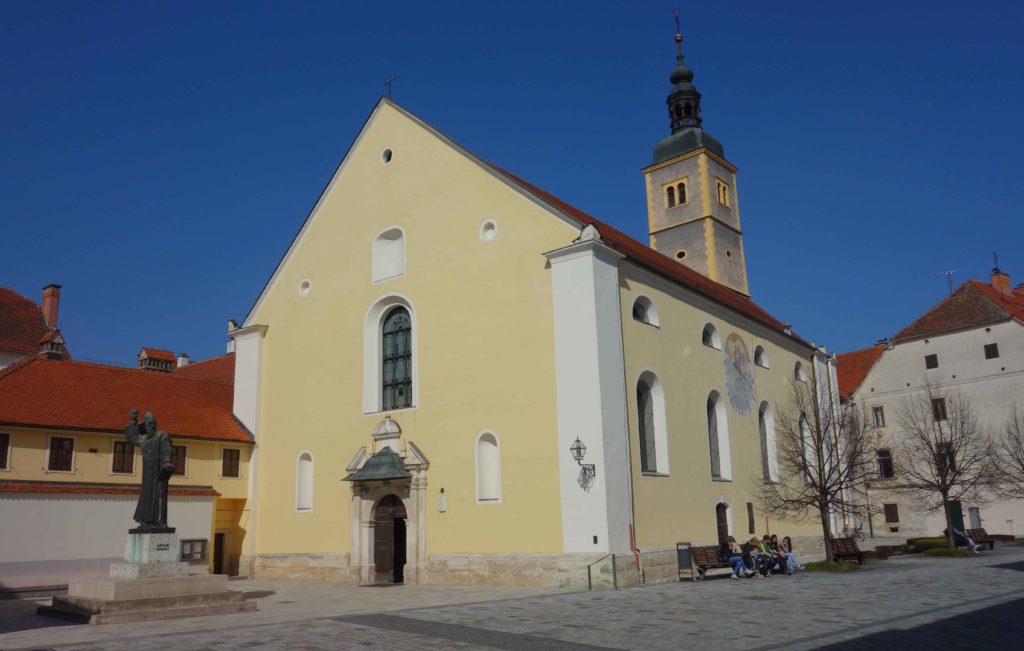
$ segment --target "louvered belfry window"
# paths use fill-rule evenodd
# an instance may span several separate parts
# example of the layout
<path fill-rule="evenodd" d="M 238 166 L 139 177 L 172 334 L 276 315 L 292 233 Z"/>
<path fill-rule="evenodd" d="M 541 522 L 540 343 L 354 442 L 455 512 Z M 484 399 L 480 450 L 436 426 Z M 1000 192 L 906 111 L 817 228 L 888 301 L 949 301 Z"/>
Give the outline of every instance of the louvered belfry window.
<path fill-rule="evenodd" d="M 383 394 L 383 410 L 408 407 L 412 405 L 412 376 L 411 365 L 412 361 L 411 340 L 412 329 L 410 315 L 404 307 L 397 307 L 390 312 L 384 321 L 383 332 L 382 386 Z"/>

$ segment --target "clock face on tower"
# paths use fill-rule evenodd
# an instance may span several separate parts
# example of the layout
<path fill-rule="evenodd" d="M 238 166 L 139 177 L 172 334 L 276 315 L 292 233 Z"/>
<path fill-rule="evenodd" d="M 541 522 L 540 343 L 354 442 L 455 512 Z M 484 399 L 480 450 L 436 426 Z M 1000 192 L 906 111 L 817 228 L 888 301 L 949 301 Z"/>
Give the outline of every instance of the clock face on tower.
<path fill-rule="evenodd" d="M 726 340 L 723 351 L 726 387 L 733 408 L 741 415 L 746 415 L 750 413 L 755 401 L 753 369 L 752 361 L 747 348 L 741 337 L 735 333 L 731 333 Z"/>

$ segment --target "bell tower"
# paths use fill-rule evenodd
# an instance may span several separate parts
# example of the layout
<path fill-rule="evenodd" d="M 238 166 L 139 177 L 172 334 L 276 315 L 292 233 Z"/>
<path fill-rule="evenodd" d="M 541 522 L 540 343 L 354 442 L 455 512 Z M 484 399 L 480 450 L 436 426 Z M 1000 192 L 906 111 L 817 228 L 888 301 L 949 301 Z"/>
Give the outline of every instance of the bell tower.
<path fill-rule="evenodd" d="M 683 37 L 679 31 L 679 15 L 676 11 L 676 64 L 670 76 L 671 89 L 667 99 L 671 133 L 656 145 L 652 164 L 643 170 L 647 197 L 650 243 L 651 247 L 717 282 L 745 295 L 749 295 L 738 203 L 736 180 L 738 169 L 726 160 L 722 145 L 702 128 L 701 95 L 693 84 L 694 72 L 684 64 L 681 46 Z"/>

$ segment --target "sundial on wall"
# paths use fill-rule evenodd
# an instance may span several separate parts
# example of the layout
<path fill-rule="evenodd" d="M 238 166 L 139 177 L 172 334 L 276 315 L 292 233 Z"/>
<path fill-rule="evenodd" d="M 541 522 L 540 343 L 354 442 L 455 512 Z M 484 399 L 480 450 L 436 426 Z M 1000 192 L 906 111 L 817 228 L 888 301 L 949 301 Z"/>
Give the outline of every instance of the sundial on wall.
<path fill-rule="evenodd" d="M 752 361 L 747 348 L 741 337 L 735 333 L 731 333 L 726 340 L 723 349 L 726 388 L 733 408 L 742 416 L 751 413 L 755 400 L 753 369 Z"/>

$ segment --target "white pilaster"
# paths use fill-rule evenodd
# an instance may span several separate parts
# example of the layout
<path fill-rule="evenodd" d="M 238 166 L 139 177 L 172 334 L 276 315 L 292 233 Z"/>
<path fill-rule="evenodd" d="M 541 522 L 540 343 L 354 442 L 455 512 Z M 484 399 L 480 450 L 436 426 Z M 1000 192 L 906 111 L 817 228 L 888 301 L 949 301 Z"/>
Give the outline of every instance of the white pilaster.
<path fill-rule="evenodd" d="M 233 388 L 233 414 L 249 431 L 257 441 L 252 447 L 249 462 L 248 493 L 247 507 L 249 511 L 249 520 L 247 528 L 248 551 L 251 555 L 257 553 L 256 544 L 259 464 L 259 416 L 261 392 L 262 346 L 267 327 L 262 325 L 254 325 L 235 329 L 228 333 L 234 343 L 235 357 L 235 368 Z"/>
<path fill-rule="evenodd" d="M 622 333 L 620 309 L 618 261 L 623 256 L 602 243 L 588 228 L 577 243 L 546 254 L 551 265 L 553 296 L 557 404 L 558 445 L 564 552 L 622 552 L 629 550 L 629 527 L 632 517 Z M 570 454 L 570 447 L 577 437 L 588 447 L 583 462 L 596 465 L 596 477 L 588 487 L 579 483 L 580 467 Z"/>

